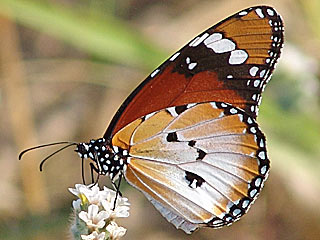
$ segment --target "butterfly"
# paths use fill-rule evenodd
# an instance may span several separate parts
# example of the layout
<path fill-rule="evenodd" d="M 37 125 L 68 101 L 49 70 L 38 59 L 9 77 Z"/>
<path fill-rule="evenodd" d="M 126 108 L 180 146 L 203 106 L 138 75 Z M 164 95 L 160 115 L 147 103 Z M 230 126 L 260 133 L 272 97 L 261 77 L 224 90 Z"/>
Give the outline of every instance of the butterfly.
<path fill-rule="evenodd" d="M 100 175 L 108 175 L 113 183 L 119 178 L 124 177 L 127 182 L 142 192 L 161 214 L 177 228 L 190 233 L 201 227 L 219 228 L 233 223 L 246 213 L 259 194 L 269 173 L 270 163 L 267 155 L 266 140 L 256 121 L 262 93 L 271 76 L 281 52 L 284 40 L 282 19 L 273 7 L 265 6 L 257 6 L 245 9 L 225 19 L 198 35 L 150 74 L 127 98 L 116 113 L 102 138 L 81 143 L 60 142 L 41 146 L 50 146 L 56 144 L 68 144 L 42 161 L 40 168 L 46 159 L 65 148 L 74 145 L 81 159 L 90 159 L 91 171 L 96 171 Z M 20 158 L 25 153 L 31 148 L 21 153 Z"/>

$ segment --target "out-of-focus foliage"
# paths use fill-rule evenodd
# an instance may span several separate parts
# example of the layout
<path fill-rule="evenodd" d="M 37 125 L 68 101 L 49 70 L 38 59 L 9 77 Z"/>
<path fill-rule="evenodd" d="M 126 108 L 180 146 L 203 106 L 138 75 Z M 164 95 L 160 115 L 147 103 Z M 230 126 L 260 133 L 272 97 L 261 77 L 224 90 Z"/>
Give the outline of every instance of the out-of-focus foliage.
<path fill-rule="evenodd" d="M 64 151 L 45 164 L 43 173 L 38 173 L 38 165 L 41 159 L 51 153 L 53 149 L 43 149 L 29 154 L 19 163 L 16 156 L 21 149 L 43 143 L 63 140 L 82 141 L 101 136 L 119 105 L 140 81 L 168 56 L 198 33 L 227 16 L 245 7 L 262 4 L 259 0 L 244 1 L 232 0 L 199 1 L 115 0 L 0 0 L 0 108 L 1 112 L 0 139 L 0 190 L 2 194 L 0 201 L 0 239 L 67 239 L 68 217 L 72 197 L 66 189 L 81 181 L 80 161 L 72 151 Z M 189 239 L 317 239 L 320 235 L 320 210 L 318 206 L 320 195 L 320 94 L 319 69 L 320 47 L 320 7 L 318 1 L 270 0 L 262 3 L 274 6 L 284 18 L 286 38 L 283 53 L 274 75 L 265 91 L 258 121 L 268 140 L 268 151 L 272 164 L 270 176 L 260 197 L 249 212 L 241 221 L 221 230 L 203 229 L 193 234 Z M 166 222 L 143 196 L 133 188 L 123 185 L 123 190 L 132 204 L 130 217 L 122 223 L 129 231 L 124 239 L 185 239 L 186 235 Z M 100 184 L 111 184 L 104 177 Z"/>

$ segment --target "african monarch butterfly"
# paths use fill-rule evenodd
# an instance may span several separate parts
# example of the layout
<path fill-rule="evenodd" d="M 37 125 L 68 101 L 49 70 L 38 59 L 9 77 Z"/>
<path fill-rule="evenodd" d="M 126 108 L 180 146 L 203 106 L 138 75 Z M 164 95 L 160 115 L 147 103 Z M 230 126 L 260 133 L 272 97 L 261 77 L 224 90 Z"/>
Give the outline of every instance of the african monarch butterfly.
<path fill-rule="evenodd" d="M 40 146 L 22 151 L 19 158 L 26 152 L 39 147 L 60 144 L 68 144 L 43 160 L 40 166 L 52 155 L 72 145 L 77 145 L 76 151 L 82 159 L 88 158 L 92 160 L 90 167 L 100 175 L 108 175 L 113 183 L 120 176 L 144 194 L 168 221 L 188 234 L 200 227 L 210 227 L 217 228 L 231 224 L 245 214 L 260 192 L 268 175 L 270 165 L 266 149 L 266 140 L 256 121 L 262 92 L 271 76 L 283 45 L 283 23 L 280 16 L 271 6 L 257 6 L 245 9 L 229 17 L 203 32 L 174 54 L 143 81 L 129 96 L 119 108 L 102 138 L 85 143 L 76 143 L 62 142 Z"/>

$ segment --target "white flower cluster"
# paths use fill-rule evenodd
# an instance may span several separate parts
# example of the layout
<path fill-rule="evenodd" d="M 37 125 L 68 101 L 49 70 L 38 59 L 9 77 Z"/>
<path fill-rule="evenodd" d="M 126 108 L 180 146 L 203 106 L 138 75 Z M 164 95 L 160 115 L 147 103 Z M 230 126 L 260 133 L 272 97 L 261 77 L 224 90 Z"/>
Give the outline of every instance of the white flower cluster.
<path fill-rule="evenodd" d="M 126 229 L 117 225 L 115 221 L 115 218 L 129 217 L 129 205 L 128 199 L 118 195 L 115 203 L 116 192 L 105 187 L 102 191 L 96 186 L 89 187 L 81 184 L 76 184 L 75 189 L 69 188 L 70 192 L 79 197 L 79 199 L 73 201 L 73 206 L 75 215 L 74 219 L 74 223 L 71 227 L 71 231 L 73 235 L 74 239 L 93 240 L 114 240 L 119 239 L 126 233 Z"/>

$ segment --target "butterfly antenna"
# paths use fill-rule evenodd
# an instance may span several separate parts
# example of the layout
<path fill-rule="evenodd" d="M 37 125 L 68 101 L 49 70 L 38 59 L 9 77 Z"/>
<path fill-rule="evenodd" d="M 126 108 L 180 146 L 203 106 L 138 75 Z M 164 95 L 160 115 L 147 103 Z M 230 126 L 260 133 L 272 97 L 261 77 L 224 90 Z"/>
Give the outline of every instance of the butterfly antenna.
<path fill-rule="evenodd" d="M 47 160 L 54 155 L 67 148 L 74 145 L 77 145 L 77 143 L 71 143 L 59 149 L 48 156 L 41 161 L 40 166 L 40 171 L 42 171 L 43 165 L 45 162 Z M 53 143 L 52 145 L 54 145 Z M 44 146 L 43 144 L 42 146 Z"/>
<path fill-rule="evenodd" d="M 77 144 L 73 142 L 63 141 L 65 142 L 58 142 L 47 144 L 40 145 L 26 149 L 21 152 L 20 153 L 18 157 L 19 160 L 21 160 L 22 156 L 26 153 L 33 150 L 41 148 L 55 145 L 66 144 Z"/>

